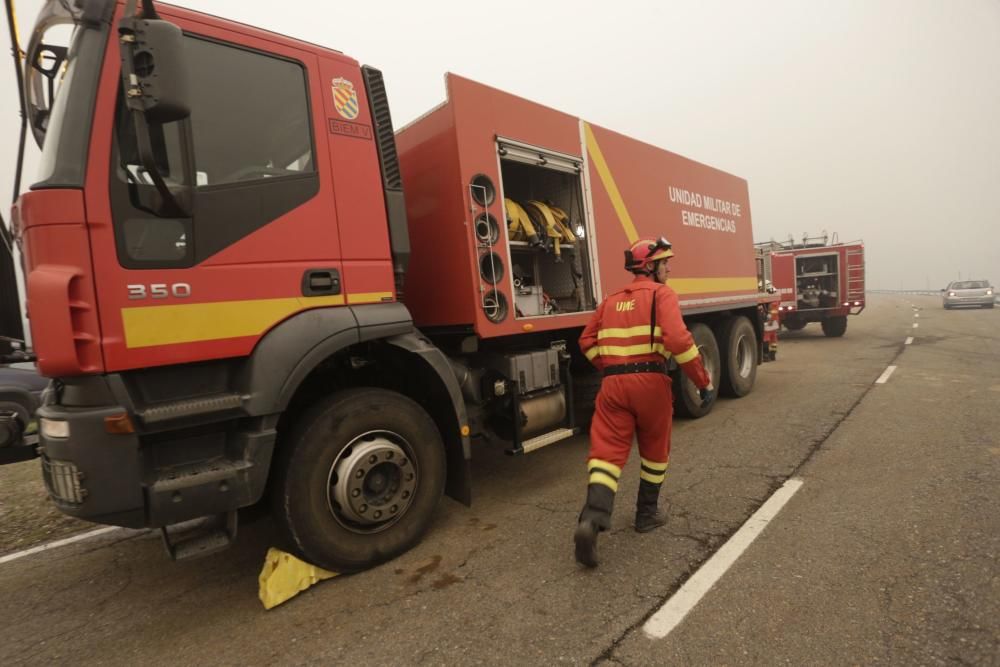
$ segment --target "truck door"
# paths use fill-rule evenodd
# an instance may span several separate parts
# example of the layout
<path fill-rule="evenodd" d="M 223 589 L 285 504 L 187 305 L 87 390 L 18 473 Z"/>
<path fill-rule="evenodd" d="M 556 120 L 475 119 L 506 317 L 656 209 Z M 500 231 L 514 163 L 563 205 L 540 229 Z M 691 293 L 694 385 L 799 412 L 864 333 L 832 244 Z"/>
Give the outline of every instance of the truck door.
<path fill-rule="evenodd" d="M 136 131 L 123 103 L 116 40 L 110 40 L 98 102 L 86 193 L 107 371 L 246 355 L 269 328 L 302 309 L 345 304 L 337 210 L 334 201 L 323 100 L 330 86 L 320 80 L 317 56 L 276 39 L 263 39 L 261 33 L 226 28 L 164 11 L 162 16 L 183 28 L 189 84 L 191 118 L 151 128 L 151 138 L 158 147 L 158 168 L 166 178 L 183 179 L 183 160 L 193 160 L 197 180 L 191 216 L 166 214 L 138 157 Z"/>

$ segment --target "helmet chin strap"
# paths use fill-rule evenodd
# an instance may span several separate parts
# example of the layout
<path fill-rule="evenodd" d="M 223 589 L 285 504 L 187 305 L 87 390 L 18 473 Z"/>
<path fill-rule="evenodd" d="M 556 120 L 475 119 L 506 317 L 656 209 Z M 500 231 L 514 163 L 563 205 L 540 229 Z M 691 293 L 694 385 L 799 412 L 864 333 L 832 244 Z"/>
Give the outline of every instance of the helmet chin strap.
<path fill-rule="evenodd" d="M 660 263 L 667 260 L 662 259 L 654 262 L 652 269 L 649 272 L 650 277 L 656 282 L 660 284 L 665 284 L 667 280 L 659 280 L 657 276 Z"/>

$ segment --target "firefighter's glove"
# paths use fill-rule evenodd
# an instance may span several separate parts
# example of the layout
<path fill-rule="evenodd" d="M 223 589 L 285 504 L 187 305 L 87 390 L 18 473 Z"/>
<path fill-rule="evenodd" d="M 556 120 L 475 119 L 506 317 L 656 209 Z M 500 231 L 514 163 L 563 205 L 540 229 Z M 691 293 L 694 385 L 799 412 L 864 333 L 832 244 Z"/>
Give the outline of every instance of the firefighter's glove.
<path fill-rule="evenodd" d="M 704 408 L 708 407 L 715 400 L 716 394 L 714 387 L 710 386 L 699 390 L 699 394 L 701 401 L 701 407 Z"/>

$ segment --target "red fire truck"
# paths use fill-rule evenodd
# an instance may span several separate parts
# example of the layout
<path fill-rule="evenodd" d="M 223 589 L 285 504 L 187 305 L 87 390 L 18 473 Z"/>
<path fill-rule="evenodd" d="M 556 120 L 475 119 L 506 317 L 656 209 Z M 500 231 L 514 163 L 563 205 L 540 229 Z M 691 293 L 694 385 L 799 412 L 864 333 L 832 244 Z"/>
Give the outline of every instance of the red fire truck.
<path fill-rule="evenodd" d="M 819 237 L 804 237 L 800 243 L 795 241 L 758 243 L 756 247 L 763 262 L 765 275 L 780 296 L 778 308 L 780 323 L 791 331 L 801 330 L 809 322 L 819 322 L 825 335 L 829 337 L 841 337 L 847 330 L 847 316 L 860 314 L 865 309 L 865 278 L 864 245 L 862 241 L 841 243 L 825 234 Z"/>
<path fill-rule="evenodd" d="M 421 538 L 443 491 L 468 504 L 473 439 L 520 455 L 570 437 L 586 423 L 597 379 L 575 341 L 601 297 L 627 282 L 622 252 L 637 237 L 667 235 L 677 251 L 670 280 L 717 387 L 737 398 L 753 389 L 757 365 L 772 354 L 777 326 L 755 265 L 747 184 L 742 179 L 472 81 L 449 75 L 446 102 L 394 135 L 382 75 L 338 52 L 195 12 L 133 0 L 48 1 L 27 45 L 25 98 L 30 128 L 43 151 L 40 177 L 15 204 L 13 226 L 24 252 L 28 308 L 38 368 L 55 383 L 38 415 L 43 473 L 53 501 L 66 513 L 100 523 L 161 529 L 171 555 L 182 558 L 223 547 L 235 538 L 237 510 L 267 499 L 290 548 L 315 564 L 341 571 L 359 570 L 404 552 Z M 691 382 L 676 376 L 677 408 L 694 417 L 704 413 Z M 76 28 L 67 51 L 46 45 L 48 29 L 68 24 Z M 51 81 L 62 79 L 53 102 Z"/>

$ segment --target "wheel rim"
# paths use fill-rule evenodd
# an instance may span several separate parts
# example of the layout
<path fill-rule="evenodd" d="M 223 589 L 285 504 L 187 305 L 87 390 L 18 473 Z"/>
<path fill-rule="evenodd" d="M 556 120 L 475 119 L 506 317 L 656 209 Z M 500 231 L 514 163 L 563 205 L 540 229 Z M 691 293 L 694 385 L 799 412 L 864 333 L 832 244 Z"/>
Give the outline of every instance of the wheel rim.
<path fill-rule="evenodd" d="M 410 445 L 403 437 L 393 431 L 379 430 L 359 435 L 343 448 L 333 462 L 328 476 L 327 491 L 328 507 L 338 522 L 346 528 L 359 533 L 373 533 L 387 529 L 404 515 L 412 503 L 419 481 L 419 470 Z"/>
<path fill-rule="evenodd" d="M 754 358 L 753 350 L 749 338 L 745 335 L 741 335 L 737 341 L 736 358 L 737 373 L 740 377 L 745 378 L 749 377 L 752 371 Z"/>

